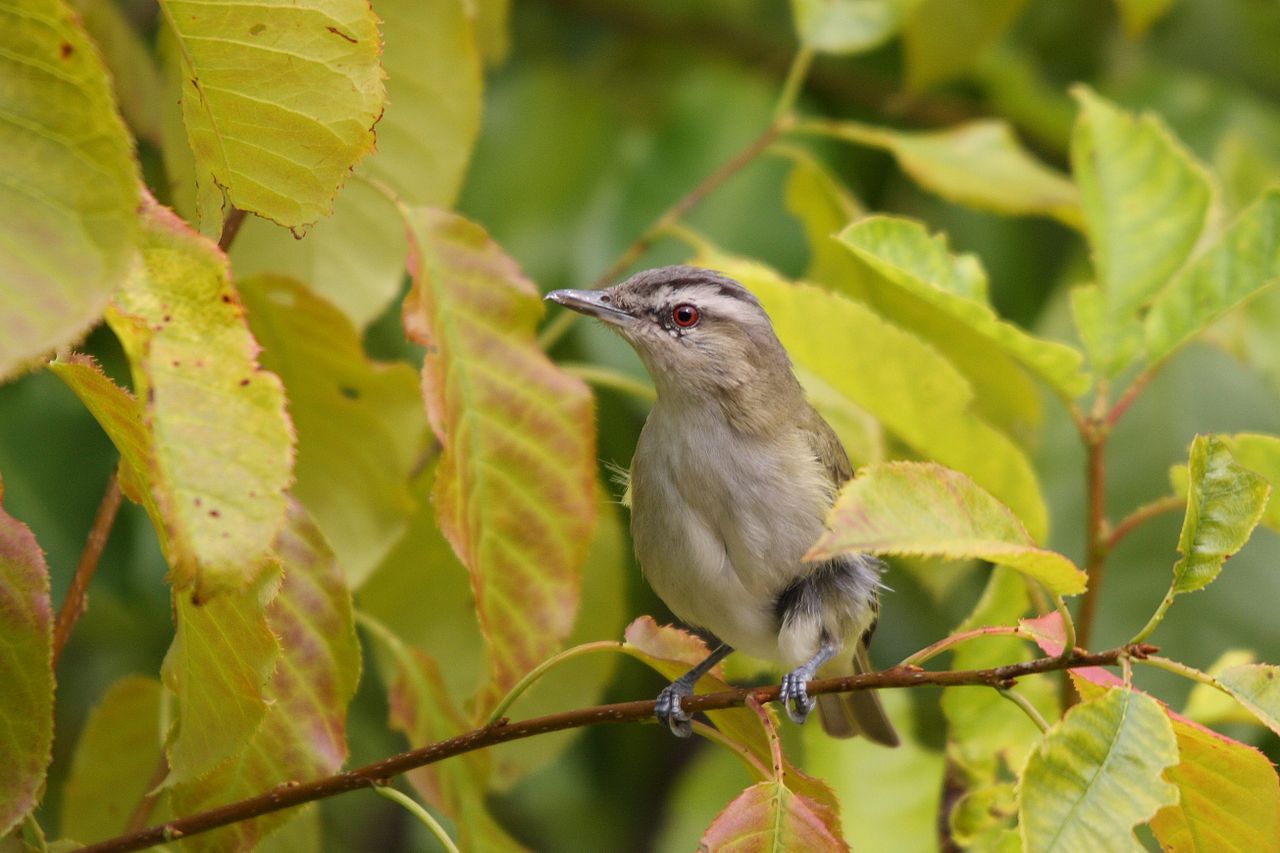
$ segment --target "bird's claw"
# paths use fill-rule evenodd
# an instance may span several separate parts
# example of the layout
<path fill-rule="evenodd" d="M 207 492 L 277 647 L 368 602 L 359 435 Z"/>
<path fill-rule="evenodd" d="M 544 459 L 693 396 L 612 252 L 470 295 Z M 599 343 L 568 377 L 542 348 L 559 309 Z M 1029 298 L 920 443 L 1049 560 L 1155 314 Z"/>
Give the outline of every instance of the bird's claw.
<path fill-rule="evenodd" d="M 816 705 L 816 701 L 808 696 L 806 686 L 812 675 L 805 668 L 801 667 L 784 675 L 781 684 L 779 697 L 788 716 L 792 721 L 798 724 L 804 724 Z"/>
<path fill-rule="evenodd" d="M 692 690 L 678 683 L 672 683 L 662 690 L 657 697 L 655 709 L 655 714 L 659 722 L 664 725 L 677 737 L 686 738 L 692 735 L 692 728 L 691 717 L 683 708 L 681 704 L 682 698 L 691 694 Z"/>

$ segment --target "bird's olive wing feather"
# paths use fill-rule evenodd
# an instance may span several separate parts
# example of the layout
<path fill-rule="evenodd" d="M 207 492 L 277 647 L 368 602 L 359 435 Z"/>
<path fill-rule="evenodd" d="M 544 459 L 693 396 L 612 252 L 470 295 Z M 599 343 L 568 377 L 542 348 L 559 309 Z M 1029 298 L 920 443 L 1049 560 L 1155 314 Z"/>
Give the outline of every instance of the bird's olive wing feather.
<path fill-rule="evenodd" d="M 801 427 L 805 432 L 815 456 L 832 479 L 833 484 L 837 489 L 853 477 L 853 469 L 849 459 L 839 439 L 833 429 L 812 406 L 809 406 L 807 416 L 802 423 Z"/>

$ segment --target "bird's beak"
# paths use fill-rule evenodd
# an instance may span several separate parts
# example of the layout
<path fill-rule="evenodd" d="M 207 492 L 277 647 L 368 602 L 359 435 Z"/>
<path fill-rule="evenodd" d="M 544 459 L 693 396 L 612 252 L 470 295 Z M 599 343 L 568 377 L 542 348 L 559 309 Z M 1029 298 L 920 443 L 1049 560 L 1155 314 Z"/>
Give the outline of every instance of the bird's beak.
<path fill-rule="evenodd" d="M 633 315 L 610 304 L 610 297 L 607 291 L 562 289 L 548 293 L 545 298 L 578 312 L 614 325 L 622 325 L 634 319 Z"/>

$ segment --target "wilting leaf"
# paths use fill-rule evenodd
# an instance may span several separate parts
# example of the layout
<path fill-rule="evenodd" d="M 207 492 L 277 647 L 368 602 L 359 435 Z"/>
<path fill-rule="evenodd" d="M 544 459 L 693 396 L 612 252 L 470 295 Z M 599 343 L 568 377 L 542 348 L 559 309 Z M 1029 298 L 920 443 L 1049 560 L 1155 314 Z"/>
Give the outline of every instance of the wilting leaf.
<path fill-rule="evenodd" d="M 1280 734 L 1280 667 L 1267 664 L 1248 664 L 1227 669 L 1218 676 L 1218 683 L 1271 730 Z"/>
<path fill-rule="evenodd" d="M 1177 743 L 1168 719 L 1157 701 L 1139 692 L 1118 688 L 1075 706 L 1050 731 L 1028 760 L 1019 785 L 1020 827 L 1025 848 L 1046 853 L 1087 849 L 1101 851 L 1135 850 L 1133 827 L 1150 819 L 1160 809 L 1178 802 L 1178 790 L 1161 777 L 1164 770 L 1178 763 Z"/>
<path fill-rule="evenodd" d="M 70 774 L 63 793 L 60 827 L 62 836 L 88 842 L 111 837 L 125 831 L 134 812 L 155 783 L 163 759 L 162 688 L 158 680 L 130 674 L 114 683 L 90 714 L 76 746 Z"/>
<path fill-rule="evenodd" d="M 298 438 L 295 496 L 303 503 L 331 545 L 353 589 L 359 586 L 404 532 L 414 505 L 409 493 L 410 474 L 423 450 L 426 428 L 414 369 L 405 363 L 377 364 L 366 357 L 357 330 L 341 312 L 293 280 L 275 276 L 256 276 L 238 284 L 254 335 L 264 348 L 262 364 L 283 379 Z"/>
<path fill-rule="evenodd" d="M 150 484 L 164 521 L 166 553 L 176 588 L 194 587 L 199 598 L 244 586 L 267 561 L 272 540 L 284 519 L 286 490 L 292 479 L 292 435 L 279 378 L 257 367 L 258 347 L 248 330 L 237 296 L 228 281 L 225 258 L 213 244 L 191 231 L 168 210 L 150 201 L 146 204 L 142 267 L 117 294 L 108 320 L 128 354 L 136 391 L 145 404 L 145 423 L 151 442 Z"/>
<path fill-rule="evenodd" d="M 878 554 L 938 556 L 954 559 L 976 558 L 1006 565 L 1040 581 L 1055 594 L 1073 594 L 1085 591 L 1086 576 L 1064 555 L 1038 547 L 1014 514 L 964 474 L 933 463 L 891 462 L 865 468 L 843 488 L 827 519 L 828 529 L 805 557 L 808 561 L 826 559 L 839 554 L 858 551 Z"/>
<path fill-rule="evenodd" d="M 281 654 L 264 692 L 270 706 L 250 742 L 233 760 L 223 763 L 206 776 L 173 789 L 172 802 L 176 813 L 188 814 L 248 797 L 291 781 L 307 781 L 337 772 L 347 757 L 345 725 L 347 708 L 360 679 L 361 655 L 353 624 L 351 600 L 344 576 L 318 530 L 295 504 L 275 545 L 284 577 L 278 593 L 265 609 L 270 632 L 280 637 Z M 189 839 L 189 850 L 251 849 L 265 834 L 299 812 L 295 809 L 258 818 Z"/>
<path fill-rule="evenodd" d="M 1237 218 L 1215 245 L 1190 263 L 1155 301 L 1146 321 L 1145 335 L 1148 361 L 1159 362 L 1234 307 L 1280 279 L 1280 190 L 1272 189 Z"/>
<path fill-rule="evenodd" d="M 0 836 L 5 834 L 39 803 L 51 754 L 53 726 L 54 676 L 52 668 L 53 636 L 53 616 L 50 599 L 49 573 L 43 552 L 30 529 L 0 507 L 0 686 L 0 768 Z"/>
<path fill-rule="evenodd" d="M 869 50 L 892 38 L 900 27 L 905 9 L 902 0 L 791 0 L 796 31 L 801 43 L 814 51 L 835 54 L 852 54 Z"/>
<path fill-rule="evenodd" d="M 581 568 L 595 521 L 595 435 L 589 393 L 584 384 L 555 367 L 536 344 L 533 331 L 542 311 L 536 288 L 480 227 L 452 214 L 422 209 L 405 209 L 413 252 L 410 264 L 415 283 L 404 307 L 406 333 L 428 348 L 423 368 L 423 390 L 428 418 L 444 449 L 438 468 L 434 495 L 442 529 L 469 571 L 482 628 L 489 643 L 494 693 L 501 695 L 527 671 L 559 649 L 572 628 L 578 604 Z"/>
<path fill-rule="evenodd" d="M 1078 194 L 1067 178 L 1034 159 L 1018 142 L 1007 124 L 997 120 L 980 120 L 942 131 L 902 132 L 848 122 L 833 122 L 825 131 L 853 143 L 881 148 L 892 153 L 903 170 L 925 188 L 953 202 L 983 210 L 1012 215 L 1045 215 L 1054 217 L 1068 225 L 1078 227 L 1081 221 Z"/>
<path fill-rule="evenodd" d="M 4 179 L 0 184 L 0 317 L 4 317 L 4 332 L 0 337 L 0 380 L 8 377 L 48 350 L 71 343 L 97 321 L 110 294 L 128 272 L 137 240 L 138 171 L 129 137 L 115 107 L 107 74 L 97 51 L 66 4 L 52 0 L 16 0 L 0 10 L 0 29 L 5 35 L 0 61 L 0 148 L 5 152 Z"/>
<path fill-rule="evenodd" d="M 935 84 L 961 75 L 971 67 L 982 53 L 999 39 L 1025 7 L 1027 0 L 920 0 L 911 4 L 903 30 L 903 41 L 906 63 L 907 88 L 918 92 Z"/>
<path fill-rule="evenodd" d="M 1165 14 L 1172 5 L 1175 0 L 1115 0 L 1123 23 L 1126 36 L 1131 39 L 1139 38 L 1150 28 L 1152 24 Z"/>
<path fill-rule="evenodd" d="M 235 207 L 265 216 L 287 227 L 305 226 L 330 212 L 335 194 L 348 177 L 351 167 L 374 147 L 373 127 L 387 102 L 378 60 L 380 45 L 376 19 L 367 2 L 360 0 L 333 0 L 322 7 L 297 5 L 278 0 L 247 4 L 226 0 L 161 0 L 166 21 L 180 43 L 183 117 L 196 159 Z"/>
<path fill-rule="evenodd" d="M 822 805 L 802 795 L 792 791 L 779 781 L 763 781 L 748 788 L 721 813 L 703 835 L 699 845 L 699 850 L 745 853 L 756 851 L 804 850 L 813 852 L 850 850 L 840 834 L 838 818 Z"/>

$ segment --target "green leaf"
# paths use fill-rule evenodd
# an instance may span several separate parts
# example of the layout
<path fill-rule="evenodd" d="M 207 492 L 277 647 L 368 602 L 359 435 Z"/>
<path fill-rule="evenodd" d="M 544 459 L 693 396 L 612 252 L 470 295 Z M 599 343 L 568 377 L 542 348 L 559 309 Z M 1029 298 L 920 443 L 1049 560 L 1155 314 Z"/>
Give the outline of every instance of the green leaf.
<path fill-rule="evenodd" d="M 344 314 L 293 280 L 276 276 L 257 276 L 238 283 L 253 333 L 264 348 L 262 365 L 281 376 L 289 399 L 289 413 L 298 433 L 295 495 L 313 517 L 346 572 L 351 588 L 358 588 L 405 531 L 414 506 L 408 490 L 411 473 L 424 449 L 426 430 L 414 368 L 405 363 L 379 364 L 366 358 L 358 332 Z"/>
<path fill-rule="evenodd" d="M 1109 376 L 1115 376 L 1132 360 L 1140 341 L 1135 314 L 1165 286 L 1189 256 L 1205 224 L 1211 188 L 1205 171 L 1153 114 L 1135 118 L 1081 86 L 1073 91 L 1081 107 L 1071 140 L 1071 158 L 1080 196 L 1099 289 L 1078 290 L 1072 295 L 1077 322 L 1097 368 Z"/>
<path fill-rule="evenodd" d="M 1267 503 L 1270 487 L 1264 478 L 1237 464 L 1225 442 L 1215 436 L 1197 435 L 1192 443 L 1189 457 L 1190 487 L 1184 520 L 1178 546 L 1181 557 L 1174 566 L 1171 595 L 1201 590 L 1216 578 L 1225 560 L 1242 548 L 1257 524 Z"/>
<path fill-rule="evenodd" d="M 42 797 L 53 738 L 54 675 L 52 665 L 54 619 L 50 599 L 49 573 L 43 552 L 30 529 L 0 507 L 0 616 L 0 685 L 0 761 L 0 836 L 4 835 L 36 807 Z M 3 496 L 3 486 L 0 482 L 0 500 Z"/>
<path fill-rule="evenodd" d="M 68 6 L 55 0 L 15 0 L 0 10 L 0 29 L 6 34 L 0 65 L 0 149 L 5 152 L 4 178 L 0 183 L 0 317 L 4 317 L 4 334 L 0 336 L 0 380 L 10 377 L 48 350 L 75 342 L 99 318 L 109 296 L 127 274 L 137 241 L 138 171 L 131 142 L 116 109 L 102 58 Z"/>
<path fill-rule="evenodd" d="M 1126 36 L 1130 39 L 1136 39 L 1144 35 L 1151 26 L 1165 14 L 1173 4 L 1174 0 L 1116 0 Z"/>
<path fill-rule="evenodd" d="M 1007 123 L 997 120 L 979 120 L 941 131 L 903 132 L 849 122 L 833 122 L 811 128 L 856 144 L 881 148 L 893 154 L 902 169 L 924 188 L 958 204 L 1007 215 L 1044 215 L 1053 217 L 1070 226 L 1079 228 L 1081 216 L 1077 191 L 1067 178 L 1033 158 L 1019 143 Z"/>
<path fill-rule="evenodd" d="M 850 268 L 853 262 L 833 237 L 863 212 L 861 204 L 828 168 L 806 149 L 787 145 L 773 145 L 770 151 L 793 161 L 785 186 L 785 202 L 788 210 L 800 223 L 804 231 L 811 258 L 804 278 L 811 281 L 835 286 L 839 284 L 842 291 L 855 298 L 865 299 L 866 293 L 862 291 L 849 292 Z"/>
<path fill-rule="evenodd" d="M 821 804 L 792 791 L 779 781 L 764 781 L 749 787 L 722 812 L 707 830 L 699 844 L 699 850 L 745 853 L 752 851 L 848 851 L 849 847 L 841 836 L 837 817 Z"/>
<path fill-rule="evenodd" d="M 296 5 L 277 0 L 246 5 L 230 0 L 162 0 L 161 8 L 179 43 L 183 78 L 182 107 L 189 141 L 199 163 L 235 207 L 265 216 L 288 228 L 310 224 L 331 211 L 333 198 L 350 173 L 351 167 L 374 147 L 373 127 L 387 102 L 378 57 L 381 48 L 375 15 L 363 0 L 333 0 L 322 7 Z"/>
<path fill-rule="evenodd" d="M 149 482 L 164 523 L 166 554 L 175 588 L 193 586 L 200 599 L 245 585 L 269 559 L 271 541 L 284 520 L 285 490 L 292 480 L 293 438 L 279 378 L 257 367 L 258 347 L 248 329 L 236 295 L 228 280 L 225 258 L 213 244 L 191 231 L 167 209 L 149 201 L 144 209 L 143 266 L 117 294 L 108 320 L 129 357 L 135 388 L 146 404 L 144 423 L 150 435 Z"/>
<path fill-rule="evenodd" d="M 903 31 L 907 88 L 919 92 L 941 82 L 963 75 L 986 49 L 997 42 L 1026 6 L 1026 0 L 918 0 L 911 5 Z"/>
<path fill-rule="evenodd" d="M 1280 734 L 1280 667 L 1266 664 L 1248 664 L 1227 669 L 1218 676 L 1218 682 L 1238 701 L 1274 732 Z"/>
<path fill-rule="evenodd" d="M 412 243 L 414 287 L 405 302 L 404 321 L 407 334 L 428 347 L 423 369 L 423 390 L 429 422 L 443 447 L 434 493 L 441 528 L 470 573 L 481 625 L 489 645 L 493 699 L 506 692 L 523 674 L 559 649 L 572 629 L 579 598 L 582 566 L 596 518 L 594 424 L 590 395 L 584 383 L 558 369 L 538 347 L 533 333 L 543 311 L 537 289 L 479 226 L 451 214 L 425 209 L 404 209 Z"/>
<path fill-rule="evenodd" d="M 1010 819 L 1016 815 L 1016 791 L 1014 786 L 1007 782 L 997 782 L 977 787 L 972 787 L 956 802 L 949 815 L 948 822 L 952 839 L 963 849 L 968 851 L 998 849 L 1008 843 L 1008 836 L 1013 835 L 1012 850 L 1021 851 L 1021 845 L 1017 842 L 1016 829 L 1009 827 Z"/>
<path fill-rule="evenodd" d="M 864 468 L 842 489 L 828 517 L 828 528 L 805 557 L 806 561 L 828 559 L 841 553 L 866 552 L 875 554 L 936 556 L 954 559 L 976 558 L 1008 566 L 1036 579 L 1057 595 L 1083 593 L 1087 578 L 1066 556 L 1038 547 L 1013 512 L 964 474 L 933 463 L 891 462 Z"/>
<path fill-rule="evenodd" d="M 159 146 L 161 142 L 161 106 L 163 98 L 163 82 L 149 45 L 119 4 L 110 0 L 78 0 L 75 4 L 79 9 L 85 28 L 100 51 L 112 78 L 115 98 L 126 121 L 137 136 Z"/>
<path fill-rule="evenodd" d="M 1046 853 L 1087 849 L 1101 851 L 1140 849 L 1132 832 L 1134 825 L 1148 821 L 1159 809 L 1177 802 L 1178 790 L 1161 777 L 1164 770 L 1178 763 L 1177 743 L 1168 719 L 1157 701 L 1139 692 L 1113 688 L 1101 696 L 1074 706 L 1049 732 L 1028 760 L 1019 785 L 1020 827 L 1025 848 Z"/>
<path fill-rule="evenodd" d="M 156 679 L 130 674 L 112 684 L 97 706 L 92 710 L 76 745 L 69 778 L 64 789 L 61 809 L 60 832 L 65 837 L 90 841 L 112 837 L 125 831 L 135 810 L 153 785 L 156 772 L 163 758 L 162 687 Z"/>
<path fill-rule="evenodd" d="M 797 35 L 802 45 L 817 52 L 836 54 L 853 54 L 867 51 L 884 43 L 894 36 L 900 27 L 907 5 L 901 0 L 792 0 L 792 9 Z"/>
<path fill-rule="evenodd" d="M 477 43 L 487 66 L 498 66 L 504 63 L 510 51 L 510 12 L 511 0 L 477 0 L 473 5 L 473 19 Z"/>
<path fill-rule="evenodd" d="M 1225 723 L 1257 724 L 1257 719 L 1232 698 L 1221 690 L 1207 684 L 1197 682 L 1193 684 L 1182 714 L 1201 725 L 1217 725 Z M 1256 662 L 1256 656 L 1251 650 L 1229 649 L 1221 654 L 1205 672 L 1215 678 L 1228 669 Z"/>
<path fill-rule="evenodd" d="M 1159 362 L 1233 308 L 1280 279 L 1280 190 L 1272 189 L 1237 218 L 1216 244 L 1190 263 L 1153 304 L 1145 325 L 1147 357 L 1151 363 Z"/>
<path fill-rule="evenodd" d="M 1251 433 L 1238 433 L 1233 435 L 1219 437 L 1239 465 L 1264 477 L 1271 484 L 1271 493 L 1259 523 L 1280 533 L 1280 447 L 1280 436 Z"/>
<path fill-rule="evenodd" d="M 839 239 L 857 257 L 879 273 L 885 281 L 946 314 L 977 334 L 991 348 L 1002 351 L 1066 396 L 1076 397 L 1088 390 L 1090 377 L 1081 372 L 1082 355 L 1071 346 L 1035 338 L 1012 324 L 999 319 L 988 302 L 986 275 L 977 259 L 969 255 L 953 256 L 948 249 L 945 236 L 931 237 L 922 225 L 913 221 L 874 215 L 855 223 L 841 233 Z"/>
<path fill-rule="evenodd" d="M 280 638 L 281 654 L 266 686 L 267 712 L 246 748 L 202 778 L 173 788 L 171 800 L 175 813 L 188 814 L 233 802 L 293 781 L 307 781 L 338 772 L 347 756 L 345 721 L 361 675 L 361 654 L 354 628 L 351 600 L 344 576 L 318 530 L 296 504 L 291 506 L 288 522 L 275 543 L 284 580 L 265 611 L 270 631 Z M 299 813 L 297 809 L 267 815 L 194 837 L 184 843 L 189 850 L 251 850 L 264 835 Z"/>
<path fill-rule="evenodd" d="M 1005 436 L 972 413 L 973 389 L 947 360 L 918 338 L 886 322 L 864 306 L 814 287 L 787 282 L 764 266 L 723 255 L 707 253 L 695 260 L 697 264 L 721 271 L 748 287 L 762 302 L 799 372 L 814 375 L 877 419 L 915 451 L 966 473 L 1014 509 L 1037 540 L 1047 528 L 1047 515 L 1034 472 L 1025 454 Z"/>

